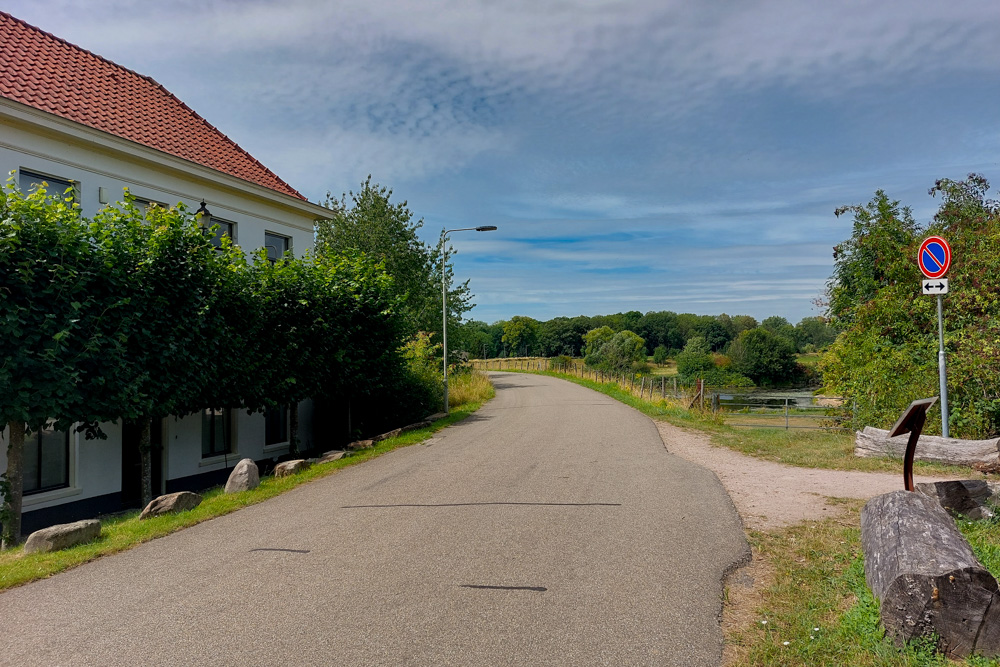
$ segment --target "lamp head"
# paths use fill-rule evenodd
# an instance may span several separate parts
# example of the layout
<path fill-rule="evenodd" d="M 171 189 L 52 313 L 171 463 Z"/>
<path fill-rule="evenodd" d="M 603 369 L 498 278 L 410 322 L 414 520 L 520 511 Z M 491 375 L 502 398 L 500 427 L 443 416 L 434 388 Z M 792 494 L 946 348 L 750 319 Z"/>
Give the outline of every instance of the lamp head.
<path fill-rule="evenodd" d="M 496 226 L 489 225 L 485 226 L 479 226 L 475 227 L 475 231 L 480 232 L 493 231 L 498 230 Z"/>

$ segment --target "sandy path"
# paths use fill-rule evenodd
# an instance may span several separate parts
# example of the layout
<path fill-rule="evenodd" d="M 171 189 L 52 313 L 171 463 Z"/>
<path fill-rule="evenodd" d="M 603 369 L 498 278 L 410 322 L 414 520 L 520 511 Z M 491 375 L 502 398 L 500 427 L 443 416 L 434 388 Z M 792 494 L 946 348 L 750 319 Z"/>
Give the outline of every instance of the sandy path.
<path fill-rule="evenodd" d="M 683 429 L 662 421 L 654 421 L 668 451 L 681 457 L 704 466 L 715 472 L 729 493 L 747 529 L 766 531 L 798 523 L 805 520 L 827 518 L 837 515 L 839 508 L 826 502 L 831 497 L 867 499 L 880 494 L 903 488 L 902 470 L 897 474 L 815 469 L 790 466 L 750 457 L 728 449 L 711 445 L 709 435 Z M 915 482 L 939 481 L 947 478 L 916 476 Z"/>

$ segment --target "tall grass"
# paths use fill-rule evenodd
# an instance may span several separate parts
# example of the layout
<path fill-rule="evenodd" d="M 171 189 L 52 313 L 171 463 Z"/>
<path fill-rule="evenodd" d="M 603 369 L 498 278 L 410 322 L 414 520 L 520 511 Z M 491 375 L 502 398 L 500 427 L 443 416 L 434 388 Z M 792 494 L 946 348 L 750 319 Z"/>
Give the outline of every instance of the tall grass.
<path fill-rule="evenodd" d="M 495 390 L 487 375 L 479 370 L 474 370 L 467 372 L 461 372 L 449 377 L 449 406 L 453 407 L 469 403 L 481 403 L 494 397 Z"/>

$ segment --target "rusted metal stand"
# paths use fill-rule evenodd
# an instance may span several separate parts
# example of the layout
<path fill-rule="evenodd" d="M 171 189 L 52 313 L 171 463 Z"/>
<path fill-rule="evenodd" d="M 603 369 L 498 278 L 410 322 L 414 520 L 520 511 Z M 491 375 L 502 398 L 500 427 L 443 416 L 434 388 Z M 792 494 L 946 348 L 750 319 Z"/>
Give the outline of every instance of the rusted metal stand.
<path fill-rule="evenodd" d="M 926 420 L 926 412 L 938 399 L 934 397 L 913 401 L 889 432 L 889 437 L 910 433 L 904 457 L 904 488 L 908 491 L 915 491 L 912 472 L 914 455 L 916 446 Z"/>

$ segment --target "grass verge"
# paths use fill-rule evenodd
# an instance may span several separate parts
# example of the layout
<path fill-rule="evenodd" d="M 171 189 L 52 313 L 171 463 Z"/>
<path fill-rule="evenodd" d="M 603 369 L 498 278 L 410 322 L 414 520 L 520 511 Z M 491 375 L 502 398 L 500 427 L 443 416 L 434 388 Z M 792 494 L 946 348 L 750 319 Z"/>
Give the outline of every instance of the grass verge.
<path fill-rule="evenodd" d="M 202 494 L 203 500 L 199 506 L 189 511 L 139 521 L 137 510 L 103 520 L 101 536 L 95 541 L 64 550 L 46 553 L 24 554 L 22 546 L 0 553 L 0 591 L 44 578 L 103 556 L 127 550 L 140 544 L 194 525 L 264 501 L 310 481 L 328 476 L 343 468 L 375 458 L 395 449 L 424 441 L 435 432 L 463 419 L 480 408 L 482 400 L 464 404 L 452 409 L 448 417 L 435 422 L 430 426 L 379 442 L 373 448 L 351 453 L 340 460 L 314 466 L 296 475 L 281 478 L 265 477 L 255 490 L 226 495 L 219 486 Z"/>
<path fill-rule="evenodd" d="M 469 403 L 477 402 L 481 403 L 494 397 L 495 390 L 487 375 L 483 371 L 473 370 L 457 372 L 449 378 L 449 407 L 457 407 Z"/>
<path fill-rule="evenodd" d="M 755 559 L 766 559 L 770 571 L 767 582 L 756 591 L 752 612 L 743 616 L 743 625 L 726 636 L 729 665 L 744 667 L 763 665 L 775 666 L 846 665 L 861 667 L 922 667 L 956 665 L 997 667 L 1000 662 L 979 657 L 961 661 L 950 660 L 936 653 L 930 640 L 912 642 L 898 649 L 885 634 L 879 620 L 878 604 L 865 583 L 858 514 L 863 504 L 860 500 L 838 500 L 845 510 L 841 517 L 820 521 L 811 521 L 771 533 L 751 532 L 750 537 Z"/>

